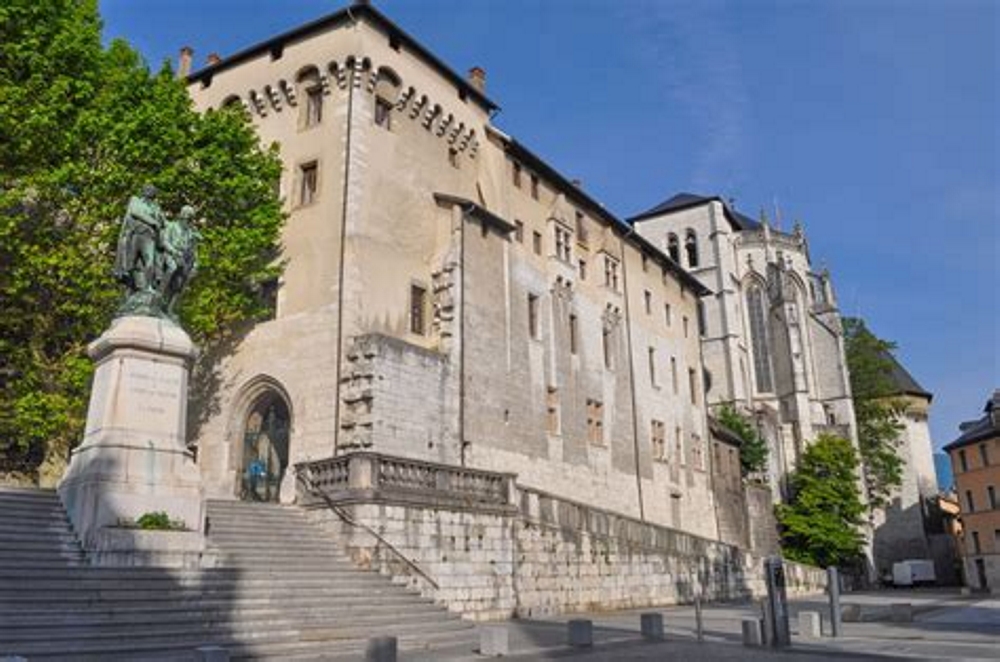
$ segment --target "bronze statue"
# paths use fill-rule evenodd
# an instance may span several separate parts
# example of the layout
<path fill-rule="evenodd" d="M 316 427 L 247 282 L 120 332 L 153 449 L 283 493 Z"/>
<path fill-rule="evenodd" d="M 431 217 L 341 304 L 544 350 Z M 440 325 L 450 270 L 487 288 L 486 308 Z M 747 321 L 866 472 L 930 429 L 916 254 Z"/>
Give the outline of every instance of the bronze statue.
<path fill-rule="evenodd" d="M 122 223 L 117 246 L 114 273 L 115 279 L 125 285 L 126 293 L 117 315 L 141 315 L 174 319 L 177 300 L 196 270 L 196 245 L 201 236 L 192 226 L 195 212 L 191 206 L 185 205 L 176 218 L 167 217 L 156 201 L 157 192 L 154 186 L 146 185 L 139 196 L 131 197 Z"/>

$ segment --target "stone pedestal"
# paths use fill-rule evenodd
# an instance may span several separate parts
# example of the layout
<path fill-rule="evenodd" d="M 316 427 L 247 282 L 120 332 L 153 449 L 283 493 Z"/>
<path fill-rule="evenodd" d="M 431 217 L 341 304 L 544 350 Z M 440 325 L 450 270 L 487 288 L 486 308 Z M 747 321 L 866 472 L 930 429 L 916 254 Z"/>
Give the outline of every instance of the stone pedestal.
<path fill-rule="evenodd" d="M 95 562 L 119 565 L 195 565 L 203 549 L 203 496 L 200 476 L 191 452 L 186 447 L 187 398 L 189 370 L 197 350 L 185 332 L 174 323 L 156 318 L 132 316 L 116 319 L 110 328 L 87 348 L 96 365 L 84 437 L 80 446 L 75 449 L 58 491 L 81 542 Z M 134 520 L 144 514 L 159 511 L 184 523 L 186 531 L 138 531 L 118 526 L 124 520 Z"/>

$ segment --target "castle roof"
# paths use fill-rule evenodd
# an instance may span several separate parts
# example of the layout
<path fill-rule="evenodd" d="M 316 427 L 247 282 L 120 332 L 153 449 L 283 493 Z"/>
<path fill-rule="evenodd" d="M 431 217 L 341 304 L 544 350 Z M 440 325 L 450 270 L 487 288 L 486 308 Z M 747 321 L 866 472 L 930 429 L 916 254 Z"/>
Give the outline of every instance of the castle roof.
<path fill-rule="evenodd" d="M 922 387 L 891 353 L 886 352 L 885 357 L 891 362 L 891 368 L 889 377 L 898 394 L 903 395 L 913 395 L 931 400 L 934 395 Z"/>
<path fill-rule="evenodd" d="M 641 213 L 627 219 L 628 223 L 632 223 L 663 214 L 688 209 L 715 201 L 722 204 L 726 217 L 736 230 L 754 230 L 760 228 L 760 223 L 741 213 L 731 208 L 729 204 L 719 196 L 704 196 L 690 193 L 682 192 Z"/>
<path fill-rule="evenodd" d="M 388 33 L 391 37 L 428 64 L 462 91 L 469 98 L 475 101 L 488 111 L 498 110 L 499 106 L 492 101 L 481 91 L 452 69 L 425 47 L 367 2 L 357 0 L 354 4 L 253 45 L 207 66 L 188 76 L 188 83 L 210 81 L 213 75 L 268 52 L 281 50 L 286 44 L 308 38 L 344 24 L 352 23 L 359 19 L 364 19 Z"/>
<path fill-rule="evenodd" d="M 963 434 L 954 441 L 943 447 L 946 452 L 994 437 L 1000 437 L 1000 389 L 994 391 L 993 395 L 984 408 L 985 415 L 981 418 L 970 422 L 964 423 L 959 427 Z"/>

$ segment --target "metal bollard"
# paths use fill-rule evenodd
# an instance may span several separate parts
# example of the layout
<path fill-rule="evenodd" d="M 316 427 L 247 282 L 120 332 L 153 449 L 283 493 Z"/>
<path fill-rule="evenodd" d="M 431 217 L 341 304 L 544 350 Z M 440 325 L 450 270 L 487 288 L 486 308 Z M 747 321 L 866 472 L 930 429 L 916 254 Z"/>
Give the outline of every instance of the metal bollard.
<path fill-rule="evenodd" d="M 593 646 L 593 640 L 592 621 L 587 619 L 574 619 L 567 622 L 568 638 L 568 644 L 572 647 L 589 647 Z"/>
<path fill-rule="evenodd" d="M 501 625 L 490 625 L 488 626 L 482 626 L 479 631 L 480 637 L 480 654 L 484 656 L 500 657 L 509 655 L 509 633 L 506 627 Z"/>
<path fill-rule="evenodd" d="M 701 599 L 696 597 L 695 602 L 696 637 L 698 642 L 703 642 L 704 640 L 703 615 Z"/>
<path fill-rule="evenodd" d="M 397 638 L 389 636 L 371 637 L 367 642 L 365 657 L 366 662 L 397 662 Z"/>
<path fill-rule="evenodd" d="M 654 641 L 661 641 L 665 638 L 664 629 L 663 615 L 659 613 L 651 612 L 649 613 L 642 613 L 640 617 L 641 634 L 644 639 Z"/>
<path fill-rule="evenodd" d="M 828 590 L 830 610 L 830 621 L 831 631 L 830 633 L 832 637 L 839 637 L 841 633 L 840 585 L 839 571 L 837 567 L 828 567 L 827 572 Z"/>
<path fill-rule="evenodd" d="M 744 646 L 753 647 L 760 647 L 763 643 L 762 635 L 763 625 L 761 619 L 755 618 L 744 618 L 742 621 L 742 637 Z"/>

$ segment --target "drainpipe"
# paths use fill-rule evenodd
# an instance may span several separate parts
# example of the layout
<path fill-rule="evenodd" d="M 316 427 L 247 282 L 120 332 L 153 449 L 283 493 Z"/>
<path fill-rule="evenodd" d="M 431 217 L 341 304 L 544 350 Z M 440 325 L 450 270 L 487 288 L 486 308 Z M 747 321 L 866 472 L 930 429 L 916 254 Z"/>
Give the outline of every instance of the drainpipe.
<path fill-rule="evenodd" d="M 634 233 L 634 228 L 629 227 L 628 232 L 620 241 L 622 262 L 622 273 L 627 350 L 629 358 L 628 362 L 633 429 L 633 441 L 637 490 L 639 505 L 639 519 L 645 522 L 644 511 L 644 502 L 641 478 L 639 444 L 639 429 L 636 392 L 634 362 L 629 304 L 627 270 L 627 262 L 625 248 L 625 240 Z"/>

